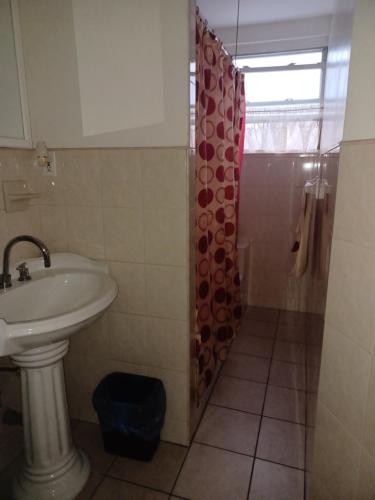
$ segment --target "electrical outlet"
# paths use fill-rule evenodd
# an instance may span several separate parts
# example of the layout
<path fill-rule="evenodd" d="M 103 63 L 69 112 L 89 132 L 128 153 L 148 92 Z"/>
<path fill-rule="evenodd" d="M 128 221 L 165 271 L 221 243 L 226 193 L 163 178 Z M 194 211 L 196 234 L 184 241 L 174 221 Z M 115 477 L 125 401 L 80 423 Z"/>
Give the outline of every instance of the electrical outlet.
<path fill-rule="evenodd" d="M 49 155 L 49 159 L 47 167 L 44 169 L 43 174 L 47 176 L 57 176 L 56 154 L 55 152 L 50 152 Z"/>

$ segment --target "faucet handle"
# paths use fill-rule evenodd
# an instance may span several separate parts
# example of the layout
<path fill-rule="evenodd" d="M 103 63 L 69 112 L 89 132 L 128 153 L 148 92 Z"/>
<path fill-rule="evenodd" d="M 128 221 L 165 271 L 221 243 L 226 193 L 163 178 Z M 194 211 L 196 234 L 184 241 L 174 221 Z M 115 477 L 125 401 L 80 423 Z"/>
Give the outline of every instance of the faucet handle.
<path fill-rule="evenodd" d="M 27 266 L 26 262 L 22 262 L 24 263 L 19 264 L 16 269 L 17 270 L 19 271 L 19 276 L 18 281 L 27 281 L 32 279 L 32 277 L 30 275 L 29 270 Z"/>

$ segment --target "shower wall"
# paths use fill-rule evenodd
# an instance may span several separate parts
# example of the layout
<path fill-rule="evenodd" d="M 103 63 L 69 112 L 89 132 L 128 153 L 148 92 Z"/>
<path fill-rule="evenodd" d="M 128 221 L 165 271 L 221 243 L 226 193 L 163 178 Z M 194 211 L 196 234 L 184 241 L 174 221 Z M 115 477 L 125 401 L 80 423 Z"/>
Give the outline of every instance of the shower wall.
<path fill-rule="evenodd" d="M 329 201 L 329 218 L 333 222 L 334 202 L 337 178 L 338 154 L 321 155 L 317 154 L 247 154 L 244 158 L 241 176 L 239 238 L 250 242 L 251 253 L 248 299 L 249 305 L 317 313 L 324 313 L 327 279 L 319 280 L 313 277 L 311 262 L 306 273 L 301 279 L 288 276 L 292 266 L 291 248 L 294 242 L 296 228 L 300 211 L 304 183 L 321 172 L 333 188 Z"/>

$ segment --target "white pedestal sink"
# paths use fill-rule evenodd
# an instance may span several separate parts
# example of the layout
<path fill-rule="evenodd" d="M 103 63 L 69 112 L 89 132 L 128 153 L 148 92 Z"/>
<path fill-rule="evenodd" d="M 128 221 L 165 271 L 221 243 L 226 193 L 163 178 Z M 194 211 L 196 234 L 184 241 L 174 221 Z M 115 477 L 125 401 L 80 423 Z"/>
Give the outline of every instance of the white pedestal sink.
<path fill-rule="evenodd" d="M 10 355 L 21 371 L 23 422 L 25 445 L 24 465 L 13 480 L 13 492 L 15 500 L 73 500 L 83 488 L 88 478 L 90 468 L 87 457 L 75 448 L 72 442 L 67 407 L 62 359 L 67 352 L 70 336 L 99 317 L 109 306 L 117 295 L 117 286 L 110 274 L 106 265 L 74 254 L 52 254 L 52 267 L 44 270 L 43 259 L 30 259 L 27 264 L 33 279 L 22 283 L 14 280 L 12 287 L 0 292 L 0 356 Z"/>

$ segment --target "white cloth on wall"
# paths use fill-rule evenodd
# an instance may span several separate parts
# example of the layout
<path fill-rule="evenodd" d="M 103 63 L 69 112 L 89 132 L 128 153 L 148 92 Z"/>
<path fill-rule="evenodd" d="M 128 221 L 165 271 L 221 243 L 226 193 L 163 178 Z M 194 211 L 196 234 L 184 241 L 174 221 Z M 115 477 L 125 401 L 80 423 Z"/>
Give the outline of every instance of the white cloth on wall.
<path fill-rule="evenodd" d="M 321 112 L 320 107 L 314 106 L 303 108 L 300 106 L 286 107 L 259 109 L 248 107 L 246 122 L 245 141 L 245 152 L 258 153 L 283 153 L 300 152 L 304 153 L 317 151 L 318 147 L 320 128 L 320 116 Z"/>

